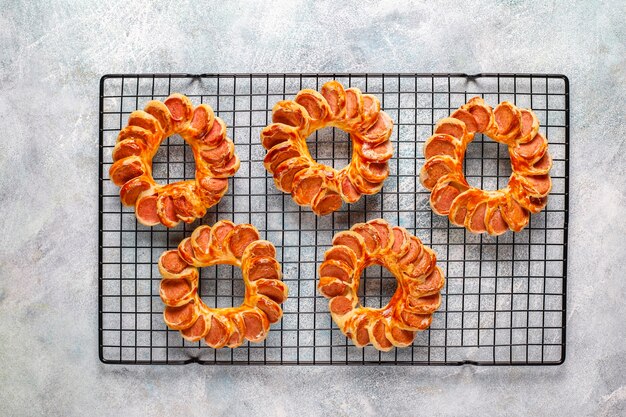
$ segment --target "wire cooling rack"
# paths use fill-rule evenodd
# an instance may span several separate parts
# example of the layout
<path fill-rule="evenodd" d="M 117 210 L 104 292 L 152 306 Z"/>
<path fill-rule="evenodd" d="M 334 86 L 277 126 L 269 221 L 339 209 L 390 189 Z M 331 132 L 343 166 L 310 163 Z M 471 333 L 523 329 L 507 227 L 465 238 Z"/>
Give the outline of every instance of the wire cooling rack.
<path fill-rule="evenodd" d="M 311 364 L 552 365 L 563 363 L 565 357 L 568 191 L 569 94 L 567 77 L 559 75 L 516 74 L 289 74 L 154 74 L 146 75 L 105 75 L 100 82 L 99 357 L 104 363 L 129 364 Z M 499 237 L 471 234 L 432 213 L 428 201 L 429 194 L 418 181 L 424 142 L 432 133 L 435 122 L 477 94 L 493 106 L 505 100 L 534 109 L 550 142 L 553 187 L 546 210 L 532 216 L 529 226 L 520 233 L 507 233 Z M 265 154 L 259 140 L 260 130 L 271 121 L 271 107 L 279 100 L 293 98 L 301 88 L 318 89 L 331 78 L 376 95 L 395 122 L 392 138 L 395 154 L 390 163 L 391 173 L 381 192 L 324 217 L 317 217 L 277 189 L 261 163 Z M 156 263 L 163 250 L 174 248 L 201 223 L 210 225 L 221 219 L 255 224 L 263 237 L 275 243 L 290 297 L 283 305 L 284 314 L 264 342 L 217 350 L 183 340 L 177 331 L 167 330 L 162 317 L 163 307 L 158 292 L 160 277 Z M 142 108 L 150 99 L 163 99 L 173 92 L 187 94 L 195 104 L 208 103 L 226 123 L 241 161 L 241 168 L 231 180 L 228 193 L 201 221 L 167 230 L 163 226 L 146 227 L 137 223 L 132 208 L 120 206 L 119 189 L 108 179 L 112 148 L 131 111 Z M 435 313 L 431 328 L 418 334 L 412 346 L 381 353 L 370 346 L 360 350 L 348 342 L 331 320 L 327 301 L 316 292 L 316 272 L 334 233 L 378 216 L 406 228 L 435 250 L 447 278 L 441 309 Z M 505 187 L 511 170 L 506 147 L 478 134 L 466 153 L 465 174 L 470 184 L 488 189 Z M 230 266 L 217 266 L 201 270 L 200 295 L 209 306 L 226 307 L 241 303 L 243 291 L 240 271 Z M 163 183 L 194 177 L 193 154 L 176 135 L 164 142 L 154 160 L 154 178 Z M 309 140 L 311 154 L 321 162 L 338 168 L 347 164 L 352 150 L 347 134 L 330 128 L 315 133 Z M 395 289 L 395 280 L 378 265 L 365 270 L 360 291 L 362 305 L 376 307 L 386 304 Z"/>

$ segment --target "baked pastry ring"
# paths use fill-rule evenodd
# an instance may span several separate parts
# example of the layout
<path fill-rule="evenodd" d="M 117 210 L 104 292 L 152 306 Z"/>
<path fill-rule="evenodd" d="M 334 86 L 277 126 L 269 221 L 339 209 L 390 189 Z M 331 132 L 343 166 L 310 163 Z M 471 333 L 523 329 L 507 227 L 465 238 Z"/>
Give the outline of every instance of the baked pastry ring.
<path fill-rule="evenodd" d="M 493 110 L 479 97 L 475 97 L 458 109 L 448 118 L 441 119 L 436 125 L 435 134 L 426 141 L 424 151 L 426 161 L 420 172 L 421 183 L 431 191 L 430 204 L 435 213 L 448 216 L 451 223 L 461 226 L 474 233 L 486 232 L 492 235 L 500 235 L 509 230 L 520 232 L 529 223 L 529 213 L 538 213 L 545 207 L 552 184 L 549 174 L 552 164 L 546 139 L 539 131 L 539 123 L 535 114 L 529 109 L 520 109 L 508 102 L 502 102 Z M 476 133 L 483 133 L 497 142 L 508 145 L 512 171 L 507 187 L 494 191 L 488 191 L 469 186 L 463 174 L 463 161 L 467 145 L 473 140 Z"/>
<path fill-rule="evenodd" d="M 155 100 L 148 102 L 144 110 L 135 111 L 130 114 L 127 126 L 120 131 L 112 155 L 114 162 L 109 171 L 110 179 L 121 188 L 120 197 L 123 205 L 134 205 L 136 216 L 139 222 L 147 226 L 153 226 L 160 223 L 167 227 L 174 227 L 181 221 L 188 223 L 204 216 L 208 208 L 218 203 L 228 188 L 228 177 L 234 175 L 240 164 L 232 140 L 226 136 L 226 126 L 222 119 L 215 117 L 212 108 L 204 103 L 194 108 L 186 96 L 179 94 L 172 94 L 163 102 Z M 192 147 L 195 163 L 195 179 L 160 185 L 156 183 L 152 175 L 152 161 L 162 141 L 173 134 L 178 134 Z"/>
<path fill-rule="evenodd" d="M 295 202 L 302 206 L 310 206 L 316 215 L 327 215 L 339 209 L 344 201 L 350 204 L 358 201 L 363 194 L 376 194 L 389 174 L 388 161 L 393 153 L 390 137 L 393 127 L 393 121 L 385 112 L 380 110 L 380 102 L 375 96 L 363 93 L 357 88 L 345 88 L 338 81 L 329 81 L 323 85 L 320 92 L 309 89 L 302 89 L 293 100 L 279 101 L 273 108 L 272 118 L 273 123 L 263 129 L 261 136 L 262 144 L 268 151 L 264 161 L 265 168 L 273 175 L 277 188 L 292 195 Z M 351 137 L 353 152 L 349 165 L 340 170 L 316 162 L 309 152 L 305 139 L 318 129 L 331 126 L 346 131 Z"/>
<path fill-rule="evenodd" d="M 213 227 L 202 225 L 195 229 L 191 236 L 181 241 L 177 249 L 164 252 L 159 259 L 158 266 L 163 278 L 160 285 L 160 297 L 165 304 L 164 319 L 170 329 L 180 330 L 182 337 L 190 341 L 204 340 L 210 346 L 217 349 L 226 346 L 233 348 L 242 344 L 245 338 L 251 342 L 258 342 L 266 339 L 271 323 L 277 322 L 282 316 L 280 304 L 287 299 L 288 288 L 281 280 L 281 268 L 275 257 L 275 248 L 272 243 L 259 239 L 258 230 L 249 224 L 236 225 L 229 221 L 218 221 Z M 198 268 L 217 264 L 230 264 L 241 268 L 245 287 L 244 301 L 240 306 L 227 308 L 209 308 L 197 294 L 199 274 Z"/>
<path fill-rule="evenodd" d="M 350 230 L 337 233 L 332 240 L 333 247 L 326 251 L 324 261 L 320 266 L 318 290 L 329 299 L 329 308 L 333 319 L 340 329 L 359 348 L 371 343 L 376 349 L 387 351 L 395 347 L 405 347 L 412 343 L 417 331 L 424 330 L 430 326 L 433 314 L 441 304 L 441 296 L 440 291 L 444 285 L 445 279 L 441 268 L 436 265 L 436 254 L 416 237 L 408 233 L 406 229 L 397 226 L 391 227 L 384 219 L 377 219 L 354 225 Z M 380 309 L 361 307 L 357 294 L 362 270 L 373 264 L 378 264 L 388 269 L 396 278 L 398 282 L 397 289 L 387 305 Z"/>

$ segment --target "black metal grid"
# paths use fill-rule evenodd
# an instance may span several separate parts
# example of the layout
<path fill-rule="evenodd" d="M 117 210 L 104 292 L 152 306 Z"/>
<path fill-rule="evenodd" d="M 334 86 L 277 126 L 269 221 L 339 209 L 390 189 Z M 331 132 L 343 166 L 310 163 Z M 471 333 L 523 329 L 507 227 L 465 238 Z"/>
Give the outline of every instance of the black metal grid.
<path fill-rule="evenodd" d="M 100 82 L 99 352 L 102 362 L 122 364 L 320 364 L 557 365 L 565 359 L 565 315 L 568 203 L 569 86 L 566 76 L 528 74 L 298 74 L 153 74 L 145 75 L 105 75 Z M 427 192 L 419 183 L 423 143 L 432 133 L 434 124 L 476 94 L 493 106 L 504 99 L 535 111 L 551 145 L 553 187 L 546 210 L 532 216 L 529 225 L 523 232 L 494 237 L 470 234 L 431 212 Z M 378 96 L 385 111 L 396 121 L 392 137 L 395 153 L 390 163 L 391 173 L 380 194 L 367 197 L 328 216 L 319 218 L 276 189 L 262 162 L 265 152 L 259 141 L 260 130 L 271 121 L 271 107 L 279 100 L 292 98 L 302 88 L 319 89 L 325 81 L 333 79 Z M 182 340 L 178 332 L 167 329 L 162 318 L 163 305 L 158 294 L 160 276 L 155 263 L 163 250 L 173 248 L 200 223 L 211 224 L 221 219 L 252 223 L 276 248 L 290 292 L 281 322 L 274 324 L 265 342 L 218 350 Z M 196 104 L 206 102 L 224 119 L 242 162 L 225 197 L 199 222 L 170 229 L 137 225 L 132 208 L 121 207 L 117 188 L 108 178 L 112 149 L 118 132 L 125 124 L 129 113 L 152 99 L 163 99 L 173 92 L 185 93 Z M 360 350 L 347 341 L 331 320 L 326 300 L 316 292 L 316 271 L 334 233 L 377 216 L 407 228 L 435 250 L 447 278 L 442 305 L 429 330 L 419 333 L 412 346 L 383 353 L 369 347 Z M 464 170 L 470 184 L 493 189 L 504 186 L 511 172 L 506 147 L 479 136 L 468 148 Z M 218 266 L 201 270 L 200 294 L 208 305 L 223 307 L 239 304 L 243 293 L 240 271 L 230 266 Z M 194 177 L 193 156 L 178 136 L 165 140 L 154 161 L 154 177 L 164 182 Z M 351 146 L 346 133 L 325 128 L 309 140 L 312 155 L 322 162 L 339 167 L 347 164 Z M 379 266 L 366 269 L 360 291 L 363 305 L 378 307 L 387 301 L 395 289 L 395 280 Z"/>

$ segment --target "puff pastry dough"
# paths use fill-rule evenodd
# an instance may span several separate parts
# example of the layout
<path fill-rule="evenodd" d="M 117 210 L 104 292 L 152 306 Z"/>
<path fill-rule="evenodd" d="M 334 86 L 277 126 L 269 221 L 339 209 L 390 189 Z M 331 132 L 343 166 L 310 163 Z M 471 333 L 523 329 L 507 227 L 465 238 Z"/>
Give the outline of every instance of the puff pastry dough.
<path fill-rule="evenodd" d="M 371 343 L 376 349 L 387 351 L 395 347 L 405 347 L 412 343 L 417 331 L 424 330 L 430 326 L 433 313 L 439 308 L 441 301 L 440 291 L 444 285 L 445 279 L 441 268 L 436 265 L 436 254 L 416 237 L 408 233 L 406 229 L 397 226 L 391 227 L 384 219 L 377 219 L 354 225 L 350 230 L 337 233 L 333 239 L 333 247 L 326 251 L 324 261 L 319 268 L 319 291 L 329 299 L 329 308 L 333 319 L 340 329 L 359 348 Z M 380 309 L 361 307 L 358 298 L 358 289 L 362 270 L 373 264 L 378 264 L 388 269 L 396 278 L 398 282 L 397 289 L 387 305 Z"/>
<path fill-rule="evenodd" d="M 295 202 L 302 206 L 310 206 L 316 215 L 327 215 L 339 209 L 343 202 L 354 203 L 364 194 L 376 194 L 389 174 L 388 161 L 393 153 L 390 137 L 393 127 L 393 121 L 385 112 L 380 110 L 380 102 L 375 96 L 363 93 L 357 88 L 345 89 L 338 81 L 331 81 L 324 84 L 320 92 L 308 89 L 301 90 L 293 100 L 280 101 L 273 107 L 272 124 L 264 128 L 261 134 L 262 144 L 268 151 L 264 161 L 265 167 L 273 176 L 277 188 L 292 195 Z M 352 159 L 348 166 L 340 170 L 316 162 L 309 153 L 306 138 L 315 131 L 328 126 L 339 128 L 350 134 L 353 147 Z"/>
<path fill-rule="evenodd" d="M 204 216 L 207 209 L 219 202 L 228 187 L 228 177 L 234 175 L 240 164 L 232 140 L 226 136 L 226 126 L 222 119 L 215 116 L 211 107 L 203 103 L 194 108 L 191 102 L 186 96 L 179 94 L 172 94 L 163 102 L 154 100 L 149 102 L 144 109 L 132 112 L 129 117 L 127 126 L 120 131 L 112 155 L 114 162 L 109 171 L 110 179 L 121 188 L 120 197 L 123 205 L 134 205 L 137 220 L 146 226 L 154 226 L 160 223 L 167 227 L 174 227 L 181 221 L 189 223 Z M 196 167 L 194 180 L 187 180 L 164 185 L 157 184 L 152 175 L 152 161 L 162 141 L 173 134 L 179 134 L 192 148 Z"/>
<path fill-rule="evenodd" d="M 265 339 L 269 331 L 270 324 L 278 321 L 283 316 L 280 304 L 287 299 L 288 288 L 281 280 L 281 268 L 275 257 L 275 248 L 272 243 L 259 239 L 258 230 L 249 224 L 236 225 L 229 221 L 219 221 L 212 227 L 204 225 L 195 229 L 191 236 L 181 241 L 177 249 L 164 252 L 161 256 L 158 263 L 159 270 L 163 278 L 160 285 L 160 296 L 165 305 L 164 320 L 171 329 L 179 330 L 183 338 L 192 341 L 203 339 L 212 348 L 237 347 L 247 339 L 251 342 L 259 342 Z M 198 268 L 217 264 L 230 264 L 241 268 L 245 287 L 244 301 L 240 306 L 227 308 L 209 308 L 197 294 L 199 274 Z"/>
<path fill-rule="evenodd" d="M 538 213 L 545 207 L 552 184 L 549 174 L 552 164 L 547 139 L 539 131 L 539 123 L 535 114 L 529 109 L 520 109 L 508 102 L 502 102 L 494 109 L 487 105 L 481 97 L 475 97 L 458 109 L 448 118 L 441 119 L 436 125 L 434 134 L 425 142 L 424 153 L 426 161 L 420 172 L 421 183 L 431 191 L 430 204 L 435 213 L 448 216 L 451 223 L 461 226 L 474 233 L 504 234 L 508 229 L 519 233 L 528 223 L 530 213 Z M 463 162 L 467 146 L 474 138 L 476 133 L 483 133 L 498 142 L 508 145 L 512 168 L 512 174 L 506 188 L 494 191 L 488 191 L 469 186 L 463 174 Z"/>

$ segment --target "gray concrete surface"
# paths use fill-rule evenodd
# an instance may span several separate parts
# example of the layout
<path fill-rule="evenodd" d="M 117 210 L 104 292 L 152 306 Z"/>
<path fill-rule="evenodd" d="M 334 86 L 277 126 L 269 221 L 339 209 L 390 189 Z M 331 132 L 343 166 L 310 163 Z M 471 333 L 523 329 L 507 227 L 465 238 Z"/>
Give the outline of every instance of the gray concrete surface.
<path fill-rule="evenodd" d="M 626 416 L 626 277 L 623 271 L 626 191 L 624 184 L 626 69 L 626 5 L 623 1 L 581 2 L 476 1 L 465 7 L 453 2 L 359 2 L 334 7 L 328 2 L 287 2 L 255 5 L 238 2 L 160 2 L 152 6 L 130 2 L 38 2 L 0 1 L 0 250 L 0 415 L 336 415 L 486 415 Z M 568 358 L 563 366 L 543 368 L 313 367 L 130 367 L 101 365 L 97 353 L 97 254 L 98 80 L 105 72 L 257 72 L 309 71 L 536 72 L 567 74 L 571 82 L 571 199 L 568 298 Z"/>

